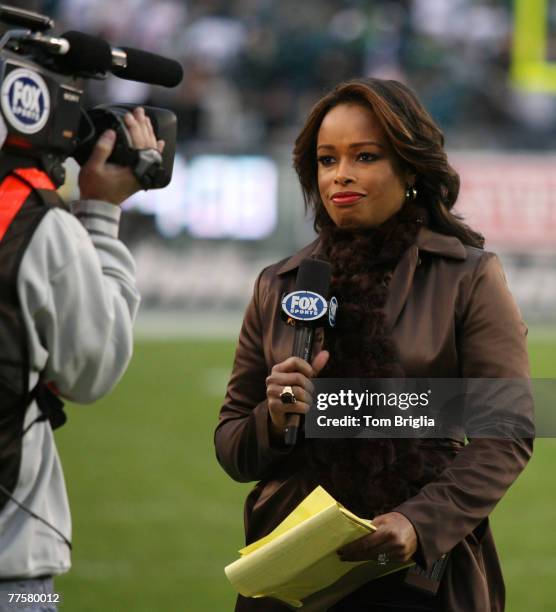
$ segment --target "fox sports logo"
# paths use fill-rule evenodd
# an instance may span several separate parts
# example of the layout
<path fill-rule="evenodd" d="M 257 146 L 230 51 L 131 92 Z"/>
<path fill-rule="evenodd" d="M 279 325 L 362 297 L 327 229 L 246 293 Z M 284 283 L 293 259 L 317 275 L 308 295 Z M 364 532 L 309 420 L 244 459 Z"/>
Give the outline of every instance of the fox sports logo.
<path fill-rule="evenodd" d="M 50 112 L 50 97 L 48 88 L 42 77 L 33 71 L 26 69 L 16 69 L 8 74 L 1 87 L 1 104 L 4 117 L 15 129 L 24 134 L 33 134 L 39 132 L 47 123 Z"/>
<path fill-rule="evenodd" d="M 282 307 L 285 313 L 290 317 L 297 320 L 308 321 L 319 319 L 327 312 L 327 302 L 320 294 L 309 291 L 295 291 L 285 296 L 282 301 Z"/>

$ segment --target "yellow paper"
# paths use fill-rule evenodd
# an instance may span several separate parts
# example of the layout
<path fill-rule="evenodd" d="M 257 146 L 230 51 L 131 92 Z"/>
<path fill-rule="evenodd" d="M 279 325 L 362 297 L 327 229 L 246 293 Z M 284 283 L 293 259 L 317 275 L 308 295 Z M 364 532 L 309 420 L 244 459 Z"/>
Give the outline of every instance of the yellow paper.
<path fill-rule="evenodd" d="M 226 575 L 236 590 L 246 597 L 275 597 L 295 607 L 302 607 L 303 599 L 333 584 L 353 568 L 362 564 L 369 564 L 369 580 L 411 565 L 412 563 L 380 565 L 366 561 L 350 563 L 341 561 L 335 552 L 344 545 L 372 532 L 376 529 L 369 520 L 358 517 L 342 506 L 321 487 L 317 487 L 275 530 L 263 538 L 241 550 L 242 557 L 225 568 Z"/>
<path fill-rule="evenodd" d="M 312 491 L 270 534 L 239 550 L 240 555 L 244 556 L 259 548 L 303 522 L 332 506 L 337 506 L 357 521 L 361 521 L 368 526 L 371 530 L 375 529 L 371 522 L 365 519 L 361 519 L 339 504 L 325 489 L 319 486 Z"/>

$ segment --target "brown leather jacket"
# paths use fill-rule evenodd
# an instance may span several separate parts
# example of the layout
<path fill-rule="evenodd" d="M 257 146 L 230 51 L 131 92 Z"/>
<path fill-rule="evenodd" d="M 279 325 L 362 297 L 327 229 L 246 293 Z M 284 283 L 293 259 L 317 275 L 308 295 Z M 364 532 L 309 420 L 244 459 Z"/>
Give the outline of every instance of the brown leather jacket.
<path fill-rule="evenodd" d="M 457 238 L 443 235 L 422 227 L 415 243 L 402 257 L 392 276 L 386 312 L 407 377 L 527 378 L 529 374 L 525 326 L 507 286 L 499 260 L 494 254 L 463 245 Z M 280 297 L 293 289 L 299 261 L 319 251 L 318 239 L 290 258 L 264 269 L 257 279 L 253 297 L 247 309 L 236 352 L 233 370 L 215 434 L 216 454 L 221 465 L 232 478 L 240 482 L 259 481 L 246 500 L 245 511 L 246 541 L 251 542 L 270 532 L 316 486 L 304 465 L 302 443 L 291 450 L 269 436 L 265 380 L 272 367 L 292 354 L 293 330 L 280 319 Z M 394 509 L 409 518 L 416 530 L 420 546 L 415 558 L 427 569 L 447 551 L 453 551 L 440 587 L 441 609 L 456 612 L 504 611 L 505 586 L 487 517 L 527 463 L 532 453 L 532 440 L 490 440 L 477 438 L 452 452 L 454 458 L 437 479 L 423 487 L 419 493 Z M 246 599 L 239 596 L 237 610 L 284 610 L 288 609 L 267 599 Z"/>

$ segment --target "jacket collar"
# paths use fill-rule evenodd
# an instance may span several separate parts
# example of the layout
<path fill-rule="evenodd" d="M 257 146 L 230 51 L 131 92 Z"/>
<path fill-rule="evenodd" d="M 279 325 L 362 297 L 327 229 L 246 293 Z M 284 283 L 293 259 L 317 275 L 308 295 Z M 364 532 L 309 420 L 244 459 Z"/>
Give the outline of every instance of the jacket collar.
<path fill-rule="evenodd" d="M 445 257 L 458 260 L 464 260 L 468 257 L 465 247 L 459 239 L 455 237 L 442 234 L 434 231 L 426 227 L 422 227 L 417 235 L 415 246 L 418 250 Z M 318 238 L 285 261 L 278 270 L 279 275 L 289 272 L 298 268 L 302 260 L 318 254 L 320 250 L 320 239 Z"/>
<path fill-rule="evenodd" d="M 422 227 L 417 236 L 416 245 L 419 250 L 433 254 L 459 260 L 465 260 L 467 257 L 467 252 L 462 242 L 456 237 L 443 234 L 434 231 L 426 227 Z"/>
<path fill-rule="evenodd" d="M 286 260 L 278 270 L 277 274 L 280 275 L 294 270 L 298 268 L 302 260 L 317 254 L 320 249 L 320 239 L 318 238 Z"/>

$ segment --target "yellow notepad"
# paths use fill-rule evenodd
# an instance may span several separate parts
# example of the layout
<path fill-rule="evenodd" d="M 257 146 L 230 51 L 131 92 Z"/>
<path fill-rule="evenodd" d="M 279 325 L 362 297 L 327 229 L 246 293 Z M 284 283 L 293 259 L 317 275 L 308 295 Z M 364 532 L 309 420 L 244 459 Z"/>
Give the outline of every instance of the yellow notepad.
<path fill-rule="evenodd" d="M 385 566 L 372 561 L 342 562 L 335 552 L 344 545 L 376 530 L 371 521 L 358 517 L 345 508 L 319 486 L 281 523 L 267 536 L 240 550 L 241 558 L 226 567 L 225 572 L 233 587 L 245 597 L 274 597 L 295 608 L 303 607 L 304 599 L 333 585 L 356 567 L 366 564 L 365 572 L 358 572 L 359 582 L 354 588 L 370 580 L 409 566 L 414 563 L 390 563 Z"/>

